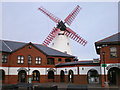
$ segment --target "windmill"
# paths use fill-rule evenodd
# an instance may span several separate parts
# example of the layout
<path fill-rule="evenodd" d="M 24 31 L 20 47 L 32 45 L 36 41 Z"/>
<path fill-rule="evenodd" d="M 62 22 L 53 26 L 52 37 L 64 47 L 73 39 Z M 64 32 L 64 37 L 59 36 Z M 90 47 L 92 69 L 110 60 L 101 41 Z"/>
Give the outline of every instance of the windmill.
<path fill-rule="evenodd" d="M 75 9 L 64 19 L 64 22 L 60 19 L 54 15 L 44 8 L 42 7 L 38 8 L 40 11 L 50 18 L 50 19 L 56 23 L 57 23 L 57 26 L 53 28 L 53 29 L 47 37 L 42 44 L 46 46 L 48 46 L 52 41 L 51 47 L 60 51 L 65 52 L 69 54 L 72 54 L 70 47 L 69 38 L 70 38 L 76 41 L 80 44 L 84 46 L 87 44 L 87 41 L 85 40 L 76 33 L 71 29 L 64 24 L 66 24 L 70 26 L 73 21 L 81 9 L 79 5 L 77 5 Z"/>

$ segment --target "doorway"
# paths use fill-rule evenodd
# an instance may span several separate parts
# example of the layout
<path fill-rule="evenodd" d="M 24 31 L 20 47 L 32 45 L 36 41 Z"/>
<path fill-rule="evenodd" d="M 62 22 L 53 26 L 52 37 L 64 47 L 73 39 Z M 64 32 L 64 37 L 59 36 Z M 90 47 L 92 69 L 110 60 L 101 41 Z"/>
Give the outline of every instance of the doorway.
<path fill-rule="evenodd" d="M 120 69 L 116 67 L 112 67 L 114 68 L 109 69 L 108 73 L 108 77 L 109 85 L 115 85 L 120 86 Z"/>
<path fill-rule="evenodd" d="M 20 70 L 22 71 L 19 71 L 18 75 L 18 79 L 19 83 L 23 83 L 27 82 L 27 76 L 26 78 L 27 74 L 25 70 Z"/>
<path fill-rule="evenodd" d="M 54 71 L 50 70 L 49 72 L 48 70 L 48 78 L 49 82 L 54 82 Z"/>
<path fill-rule="evenodd" d="M 60 76 L 60 82 L 64 82 L 65 76 L 63 69 L 62 71 L 61 69 Z"/>
<path fill-rule="evenodd" d="M 95 83 L 99 83 L 99 75 L 97 70 L 92 69 L 88 71 L 87 78 L 89 84 Z"/>
<path fill-rule="evenodd" d="M 4 83 L 5 81 L 5 71 L 4 70 L 0 70 L 0 83 Z"/>

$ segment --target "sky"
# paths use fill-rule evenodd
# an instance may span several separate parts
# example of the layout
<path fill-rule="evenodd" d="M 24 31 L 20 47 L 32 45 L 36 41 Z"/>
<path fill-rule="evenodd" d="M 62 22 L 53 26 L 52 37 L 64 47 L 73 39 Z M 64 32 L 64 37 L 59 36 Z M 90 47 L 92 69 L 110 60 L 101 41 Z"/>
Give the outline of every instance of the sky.
<path fill-rule="evenodd" d="M 34 43 L 41 44 L 48 35 L 53 28 L 54 27 L 56 26 L 56 23 L 55 23 L 37 9 L 42 6 L 43 7 L 45 8 L 56 16 L 63 20 L 69 15 L 74 8 L 78 5 L 82 8 L 80 12 L 77 16 L 73 22 L 69 27 L 86 40 L 89 42 L 85 45 L 87 46 L 83 46 L 79 44 L 73 40 L 71 40 L 72 48 L 73 55 L 77 56 L 80 60 L 90 60 L 94 58 L 99 58 L 99 54 L 98 56 L 95 49 L 95 42 L 107 37 L 118 32 L 118 3 L 116 2 L 4 2 L 1 4 L 0 2 L 0 7 L 2 7 L 2 12 L 0 15 L 1 17 L 2 15 L 2 20 L 0 23 L 2 34 L 2 35 L 1 39 L 6 40 L 16 41 L 23 42 L 30 42 Z"/>

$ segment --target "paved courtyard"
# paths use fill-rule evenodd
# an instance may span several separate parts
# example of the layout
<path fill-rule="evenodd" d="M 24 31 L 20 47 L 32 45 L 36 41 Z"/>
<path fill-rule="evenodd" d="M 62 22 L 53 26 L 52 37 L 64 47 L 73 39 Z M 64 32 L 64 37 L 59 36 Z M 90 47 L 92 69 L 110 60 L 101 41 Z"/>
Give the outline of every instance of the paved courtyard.
<path fill-rule="evenodd" d="M 57 90 L 120 90 L 120 87 L 116 87 L 114 86 L 107 88 L 102 88 L 100 84 L 94 84 L 84 85 L 69 83 L 41 83 L 29 84 L 25 83 L 23 84 L 17 84 L 17 85 L 19 88 L 18 89 L 12 88 L 14 89 L 1 89 L 4 90 L 37 90 L 33 87 L 52 87 L 57 86 L 58 89 Z M 3 87 L 13 87 L 11 86 L 16 87 L 16 85 L 3 85 Z M 30 89 L 26 88 L 29 86 L 34 88 L 32 89 L 28 88 Z M 41 88 L 43 89 L 38 89 L 41 90 L 47 90 L 45 89 Z M 55 90 L 57 89 L 53 89 Z"/>

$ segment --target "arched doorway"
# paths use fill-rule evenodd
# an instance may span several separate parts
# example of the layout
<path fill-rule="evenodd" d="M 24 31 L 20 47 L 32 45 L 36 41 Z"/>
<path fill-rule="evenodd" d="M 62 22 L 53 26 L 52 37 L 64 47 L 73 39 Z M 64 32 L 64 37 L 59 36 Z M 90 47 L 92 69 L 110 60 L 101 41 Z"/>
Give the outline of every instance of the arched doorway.
<path fill-rule="evenodd" d="M 97 71 L 98 70 L 91 69 L 90 71 L 89 69 L 87 76 L 88 82 L 89 84 L 94 83 L 99 83 L 99 75 Z"/>
<path fill-rule="evenodd" d="M 115 85 L 120 86 L 120 69 L 116 67 L 112 67 L 114 68 L 110 68 L 108 72 L 108 77 L 109 85 Z"/>
<path fill-rule="evenodd" d="M 54 82 L 54 71 L 50 70 L 49 72 L 48 70 L 48 79 L 50 82 Z"/>
<path fill-rule="evenodd" d="M 20 83 L 24 83 L 27 82 L 27 76 L 26 78 L 27 74 L 25 70 L 21 70 L 20 72 L 19 70 L 18 76 L 18 80 Z"/>
<path fill-rule="evenodd" d="M 0 82 L 3 83 L 5 82 L 5 71 L 4 70 L 0 70 Z"/>
<path fill-rule="evenodd" d="M 73 81 L 74 75 L 72 70 L 69 70 L 68 75 L 68 82 L 72 82 L 73 83 L 74 79 Z"/>
<path fill-rule="evenodd" d="M 65 76 L 63 69 L 62 71 L 61 69 L 60 76 L 60 82 L 64 82 Z"/>
<path fill-rule="evenodd" d="M 40 74 L 38 70 L 34 70 L 32 74 L 32 80 L 34 81 L 38 81 L 39 83 L 40 79 Z"/>

